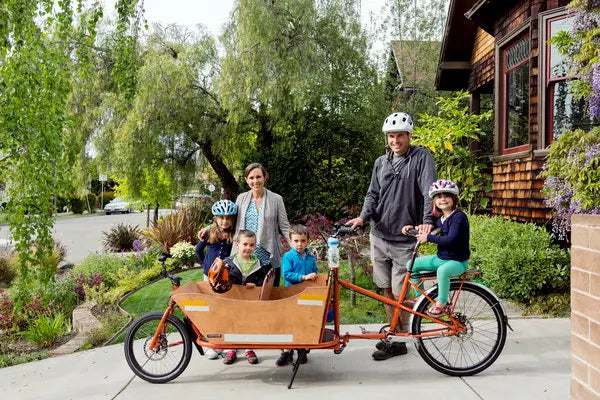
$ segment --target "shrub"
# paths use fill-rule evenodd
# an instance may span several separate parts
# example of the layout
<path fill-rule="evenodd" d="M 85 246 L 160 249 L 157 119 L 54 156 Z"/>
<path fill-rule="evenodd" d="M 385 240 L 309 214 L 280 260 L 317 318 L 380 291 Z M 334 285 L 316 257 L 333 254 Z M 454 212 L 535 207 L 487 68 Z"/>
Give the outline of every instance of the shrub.
<path fill-rule="evenodd" d="M 486 161 L 470 150 L 470 144 L 479 140 L 479 135 L 483 134 L 480 128 L 481 124 L 492 117 L 492 110 L 479 115 L 469 113 L 468 101 L 469 95 L 467 91 L 460 91 L 447 98 L 439 97 L 437 103 L 440 109 L 437 115 L 421 114 L 419 126 L 415 127 L 413 144 L 424 146 L 431 151 L 435 161 L 439 177 L 452 180 L 457 183 L 460 188 L 460 199 L 468 210 L 473 211 L 479 208 L 487 208 L 488 198 L 482 195 L 491 189 L 491 179 L 485 175 Z"/>
<path fill-rule="evenodd" d="M 104 207 L 108 202 L 109 202 L 113 200 L 116 197 L 114 192 L 112 191 L 106 191 L 99 194 L 98 198 L 102 199 Z"/>
<path fill-rule="evenodd" d="M 119 270 L 128 263 L 124 258 L 118 255 L 110 254 L 90 254 L 78 265 L 73 268 L 71 272 L 75 277 L 82 274 L 89 278 L 93 274 L 97 273 L 101 274 L 105 285 L 109 288 L 111 288 L 117 285 L 116 277 Z"/>
<path fill-rule="evenodd" d="M 16 260 L 16 256 L 14 252 L 8 251 L 0 250 L 0 284 L 8 287 L 15 278 L 17 273 Z"/>
<path fill-rule="evenodd" d="M 33 324 L 30 324 L 29 328 L 24 332 L 22 334 L 25 338 L 34 343 L 39 347 L 46 347 L 52 344 L 61 336 L 65 333 L 71 331 L 71 322 L 61 313 L 52 316 L 42 315 L 37 318 Z"/>
<path fill-rule="evenodd" d="M 552 143 L 542 175 L 546 178 L 542 192 L 545 196 L 546 205 L 554 209 L 553 231 L 559 239 L 564 239 L 570 230 L 571 216 L 575 213 L 600 214 L 600 128 L 596 128 L 589 132 L 579 130 L 568 132 Z"/>
<path fill-rule="evenodd" d="M 0 330 L 4 332 L 18 326 L 22 326 L 24 323 L 14 311 L 14 304 L 8 292 L 0 292 Z"/>
<path fill-rule="evenodd" d="M 193 265 L 196 259 L 195 254 L 195 246 L 194 246 L 188 242 L 178 242 L 171 248 L 172 260 L 179 266 L 189 266 Z"/>
<path fill-rule="evenodd" d="M 86 209 L 87 208 L 89 204 L 89 209 L 87 210 L 91 213 L 94 213 L 97 208 L 98 204 L 97 203 L 97 197 L 93 193 L 89 193 L 88 195 L 87 193 L 87 201 L 85 205 Z"/>
<path fill-rule="evenodd" d="M 62 212 L 66 211 L 66 207 L 68 206 L 67 199 L 63 197 L 59 196 L 58 196 L 56 200 L 56 211 L 58 212 Z"/>
<path fill-rule="evenodd" d="M 82 214 L 84 209 L 84 204 L 81 198 L 74 196 L 68 198 L 68 203 L 69 207 L 74 214 Z"/>
<path fill-rule="evenodd" d="M 210 204 L 200 204 L 181 209 L 178 213 L 173 213 L 160 217 L 156 223 L 153 223 L 153 226 L 142 231 L 142 235 L 152 243 L 167 251 L 178 242 L 185 241 L 192 243 L 197 243 L 197 233 L 199 229 L 209 224 L 212 218 L 210 210 Z"/>
<path fill-rule="evenodd" d="M 564 293 L 569 290 L 570 282 L 570 257 L 568 251 L 560 249 L 558 245 L 552 243 L 552 236 L 544 229 L 532 224 L 524 224 L 505 220 L 499 217 L 492 218 L 484 216 L 470 216 L 471 229 L 470 234 L 472 252 L 470 262 L 470 267 L 480 269 L 484 280 L 500 297 L 531 304 L 536 296 L 557 292 Z"/>
<path fill-rule="evenodd" d="M 129 251 L 133 249 L 133 242 L 140 236 L 140 231 L 137 225 L 136 226 L 120 223 L 111 228 L 108 232 L 102 232 L 103 237 L 102 241 L 104 249 L 108 251 Z"/>
<path fill-rule="evenodd" d="M 101 345 L 117 333 L 128 321 L 128 317 L 117 311 L 113 311 L 105 314 L 105 316 L 100 319 L 101 325 L 92 329 L 89 334 L 86 342 L 82 347 L 85 349 Z"/>

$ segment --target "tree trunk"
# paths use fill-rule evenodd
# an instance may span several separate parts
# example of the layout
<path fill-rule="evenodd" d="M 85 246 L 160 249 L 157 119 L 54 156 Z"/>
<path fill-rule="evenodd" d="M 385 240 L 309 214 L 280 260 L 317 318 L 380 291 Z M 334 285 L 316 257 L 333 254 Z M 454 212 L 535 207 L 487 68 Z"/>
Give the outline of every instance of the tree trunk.
<path fill-rule="evenodd" d="M 155 225 L 158 219 L 159 209 L 159 203 L 156 203 L 156 207 L 154 211 L 154 214 L 153 219 Z"/>
<path fill-rule="evenodd" d="M 224 190 L 224 198 L 234 201 L 240 192 L 240 188 L 233 175 L 229 170 L 220 157 L 213 153 L 210 142 L 208 143 L 198 143 L 201 147 L 204 156 L 211 166 L 212 168 L 219 178 Z"/>

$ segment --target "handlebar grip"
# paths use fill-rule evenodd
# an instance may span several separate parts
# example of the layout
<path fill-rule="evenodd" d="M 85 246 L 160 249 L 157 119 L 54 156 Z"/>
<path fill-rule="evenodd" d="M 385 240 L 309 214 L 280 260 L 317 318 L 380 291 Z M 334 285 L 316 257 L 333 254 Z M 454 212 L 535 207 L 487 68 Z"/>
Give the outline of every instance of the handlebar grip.
<path fill-rule="evenodd" d="M 164 263 L 167 259 L 172 257 L 171 253 L 165 252 L 158 257 L 159 262 Z"/>
<path fill-rule="evenodd" d="M 337 231 L 337 234 L 340 235 L 352 234 L 355 230 L 350 226 L 343 225 L 345 226 L 340 226 Z"/>

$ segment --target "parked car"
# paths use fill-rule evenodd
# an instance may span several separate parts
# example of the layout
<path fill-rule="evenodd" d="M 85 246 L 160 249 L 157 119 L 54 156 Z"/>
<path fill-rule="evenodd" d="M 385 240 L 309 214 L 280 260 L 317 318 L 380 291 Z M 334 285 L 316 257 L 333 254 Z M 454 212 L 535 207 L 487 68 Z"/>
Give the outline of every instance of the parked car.
<path fill-rule="evenodd" d="M 201 194 L 192 192 L 188 193 L 182 195 L 176 202 L 175 207 L 176 213 L 183 208 L 195 204 L 205 202 L 211 202 L 211 195 Z"/>
<path fill-rule="evenodd" d="M 133 203 L 117 197 L 112 200 L 104 206 L 104 211 L 107 216 L 114 212 L 115 213 L 119 212 L 120 213 L 130 213 L 135 210 Z"/>

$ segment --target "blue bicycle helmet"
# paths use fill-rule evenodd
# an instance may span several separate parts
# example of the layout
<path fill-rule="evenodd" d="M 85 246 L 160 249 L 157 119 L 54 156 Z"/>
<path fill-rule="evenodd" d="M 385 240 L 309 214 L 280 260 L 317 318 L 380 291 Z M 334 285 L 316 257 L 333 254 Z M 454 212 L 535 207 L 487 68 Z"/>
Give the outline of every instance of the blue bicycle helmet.
<path fill-rule="evenodd" d="M 211 211 L 214 216 L 220 216 L 237 215 L 237 205 L 233 202 L 229 200 L 219 200 L 212 205 Z"/>

